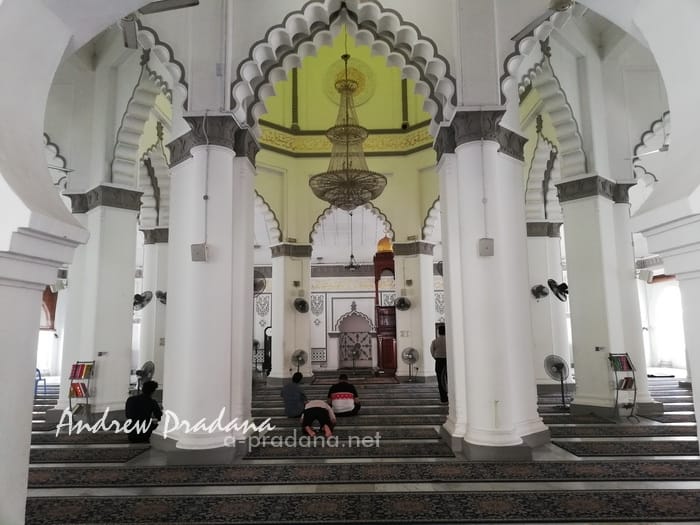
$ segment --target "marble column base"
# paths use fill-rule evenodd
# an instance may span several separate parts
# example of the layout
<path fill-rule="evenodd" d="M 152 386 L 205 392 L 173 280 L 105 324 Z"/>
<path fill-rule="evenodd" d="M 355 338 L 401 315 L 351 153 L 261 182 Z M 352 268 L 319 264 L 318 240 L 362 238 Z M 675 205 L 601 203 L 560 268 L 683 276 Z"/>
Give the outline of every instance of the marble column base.
<path fill-rule="evenodd" d="M 465 441 L 463 447 L 462 453 L 468 460 L 477 461 L 498 461 L 502 460 L 517 461 L 528 461 L 532 460 L 532 449 L 526 444 L 511 446 L 485 446 L 472 444 Z"/>
<path fill-rule="evenodd" d="M 547 429 L 541 431 L 530 434 L 522 437 L 524 443 L 531 448 L 535 448 L 547 444 L 551 442 L 551 433 L 549 428 L 545 428 Z"/>
<path fill-rule="evenodd" d="M 241 459 L 246 455 L 248 448 L 248 440 L 236 442 L 236 446 L 224 446 L 212 449 L 192 450 L 194 449 L 181 449 L 176 447 L 176 441 L 170 438 L 164 439 L 163 437 L 153 434 L 150 440 L 151 447 L 166 454 L 166 465 L 199 465 L 222 464 L 230 464 L 236 462 Z"/>

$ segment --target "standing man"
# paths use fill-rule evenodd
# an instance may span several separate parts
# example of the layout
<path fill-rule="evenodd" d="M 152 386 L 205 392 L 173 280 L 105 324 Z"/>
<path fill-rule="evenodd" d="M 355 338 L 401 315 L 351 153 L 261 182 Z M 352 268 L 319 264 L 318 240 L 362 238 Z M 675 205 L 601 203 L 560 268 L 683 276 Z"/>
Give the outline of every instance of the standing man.
<path fill-rule="evenodd" d="M 447 388 L 447 368 L 446 349 L 445 326 L 443 323 L 438 326 L 438 334 L 431 344 L 430 349 L 431 354 L 435 361 L 435 370 L 437 378 L 441 402 L 446 403 L 448 402 Z"/>

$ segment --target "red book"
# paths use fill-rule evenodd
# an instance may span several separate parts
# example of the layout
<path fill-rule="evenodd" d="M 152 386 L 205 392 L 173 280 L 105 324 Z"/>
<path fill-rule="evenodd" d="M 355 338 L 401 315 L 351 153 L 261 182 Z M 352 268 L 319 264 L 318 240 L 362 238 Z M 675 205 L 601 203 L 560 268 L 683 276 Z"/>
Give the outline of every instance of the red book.
<path fill-rule="evenodd" d="M 85 368 L 85 364 L 80 364 L 79 367 L 79 371 L 78 378 L 83 378 L 84 376 Z"/>
<path fill-rule="evenodd" d="M 78 364 L 76 363 L 74 364 L 73 364 L 71 368 L 70 379 L 73 379 L 77 378 L 78 368 Z"/>

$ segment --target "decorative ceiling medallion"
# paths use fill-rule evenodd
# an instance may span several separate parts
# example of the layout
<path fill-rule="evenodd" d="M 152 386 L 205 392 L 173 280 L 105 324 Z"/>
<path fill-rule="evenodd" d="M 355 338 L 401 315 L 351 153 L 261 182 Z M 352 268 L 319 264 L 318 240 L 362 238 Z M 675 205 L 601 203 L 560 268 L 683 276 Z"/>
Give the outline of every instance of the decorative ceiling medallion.
<path fill-rule="evenodd" d="M 376 86 L 375 74 L 368 64 L 361 60 L 351 57 L 348 62 L 348 79 L 354 81 L 357 85 L 353 95 L 355 107 L 362 105 L 370 99 L 374 94 Z M 328 69 L 323 79 L 323 90 L 327 97 L 336 105 L 340 104 L 340 95 L 336 88 L 336 82 L 343 80 L 345 75 L 344 62 L 340 59 L 333 63 Z"/>

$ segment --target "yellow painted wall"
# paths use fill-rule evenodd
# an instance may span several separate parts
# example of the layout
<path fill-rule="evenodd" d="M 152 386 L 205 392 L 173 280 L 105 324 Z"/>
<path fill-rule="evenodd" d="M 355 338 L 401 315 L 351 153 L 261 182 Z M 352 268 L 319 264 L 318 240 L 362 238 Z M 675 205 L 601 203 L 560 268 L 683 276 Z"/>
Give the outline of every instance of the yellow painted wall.
<path fill-rule="evenodd" d="M 328 158 L 295 158 L 267 150 L 261 150 L 257 156 L 256 163 L 258 167 L 255 185 L 257 191 L 268 203 L 279 221 L 285 238 L 290 237 L 301 243 L 306 243 L 317 219 L 329 205 L 315 197 L 308 186 L 309 177 L 328 168 Z M 390 221 L 398 240 L 406 240 L 408 236 L 416 235 L 420 240 L 423 222 L 428 211 L 437 197 L 439 188 L 437 174 L 435 170 L 435 152 L 431 148 L 410 155 L 387 157 L 372 157 L 368 159 L 370 169 L 386 175 L 388 180 L 386 189 L 373 203 Z"/>
<path fill-rule="evenodd" d="M 523 128 L 522 133 L 528 140 L 524 148 L 524 154 L 523 175 L 526 183 L 526 179 L 531 165 L 537 141 L 536 120 L 534 117 L 538 113 L 542 115 L 542 132 L 545 137 L 558 147 L 559 145 L 558 138 L 551 117 L 544 109 L 542 105 L 541 97 L 536 89 L 531 89 L 528 95 L 522 102 L 519 109 L 521 123 L 522 125 L 526 119 L 528 123 Z"/>

